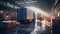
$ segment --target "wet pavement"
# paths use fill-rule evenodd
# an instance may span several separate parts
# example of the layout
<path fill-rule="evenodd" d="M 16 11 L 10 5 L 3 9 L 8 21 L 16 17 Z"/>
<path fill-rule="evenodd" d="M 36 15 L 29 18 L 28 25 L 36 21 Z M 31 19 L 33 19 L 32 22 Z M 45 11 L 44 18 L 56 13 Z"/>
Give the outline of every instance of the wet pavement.
<path fill-rule="evenodd" d="M 22 24 L 22 26 L 20 27 L 18 27 L 14 29 L 7 31 L 0 31 L 1 34 L 51 34 L 51 31 L 49 27 L 45 25 L 45 27 L 42 27 L 42 25 L 39 21 L 37 25 L 38 26 L 38 30 L 36 31 L 34 31 L 35 23 L 33 21 L 32 23 L 26 24 Z"/>

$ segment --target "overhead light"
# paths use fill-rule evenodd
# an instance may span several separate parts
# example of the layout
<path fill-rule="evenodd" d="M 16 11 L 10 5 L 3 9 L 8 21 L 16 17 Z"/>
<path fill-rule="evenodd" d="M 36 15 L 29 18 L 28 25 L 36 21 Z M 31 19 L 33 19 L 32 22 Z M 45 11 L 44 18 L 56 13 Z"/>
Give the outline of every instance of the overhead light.
<path fill-rule="evenodd" d="M 27 5 L 31 5 L 36 3 L 37 5 L 38 1 L 31 1 L 25 0 L 27 1 L 22 1 L 14 2 L 19 5 L 25 5 L 23 6 Z"/>

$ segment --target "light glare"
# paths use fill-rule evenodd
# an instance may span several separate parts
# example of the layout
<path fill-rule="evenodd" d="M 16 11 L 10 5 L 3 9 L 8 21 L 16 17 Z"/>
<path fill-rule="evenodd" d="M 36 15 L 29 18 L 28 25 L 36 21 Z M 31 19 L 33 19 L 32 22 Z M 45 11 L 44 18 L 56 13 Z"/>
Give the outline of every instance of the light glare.
<path fill-rule="evenodd" d="M 48 14 L 42 10 L 36 7 L 32 6 L 27 6 L 26 8 L 31 10 L 35 12 L 36 13 L 40 13 L 45 15 L 43 16 L 48 16 L 50 14 Z"/>

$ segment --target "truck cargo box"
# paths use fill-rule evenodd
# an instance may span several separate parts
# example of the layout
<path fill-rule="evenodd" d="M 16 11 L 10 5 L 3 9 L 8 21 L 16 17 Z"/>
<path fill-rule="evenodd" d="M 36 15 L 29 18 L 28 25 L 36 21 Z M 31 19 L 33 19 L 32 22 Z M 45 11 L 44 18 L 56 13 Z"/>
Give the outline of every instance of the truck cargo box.
<path fill-rule="evenodd" d="M 27 10 L 27 19 L 34 19 L 34 13 L 33 15 L 34 12 L 28 9 Z"/>
<path fill-rule="evenodd" d="M 18 21 L 25 20 L 27 19 L 27 9 L 25 8 L 21 8 L 17 10 L 17 17 Z"/>
<path fill-rule="evenodd" d="M 60 19 L 53 19 L 52 22 L 52 28 L 53 34 L 60 34 Z"/>
<path fill-rule="evenodd" d="M 33 13 L 34 12 L 26 8 L 20 8 L 19 10 L 18 8 L 17 15 L 17 20 L 19 21 L 21 21 L 24 20 L 22 21 L 26 20 L 24 21 L 34 19 Z"/>

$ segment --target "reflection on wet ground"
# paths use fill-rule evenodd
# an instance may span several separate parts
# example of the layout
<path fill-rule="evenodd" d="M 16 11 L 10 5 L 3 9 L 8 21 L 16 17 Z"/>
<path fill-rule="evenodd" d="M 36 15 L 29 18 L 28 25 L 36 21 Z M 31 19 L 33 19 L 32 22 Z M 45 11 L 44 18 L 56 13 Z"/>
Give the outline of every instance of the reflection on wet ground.
<path fill-rule="evenodd" d="M 1 34 L 51 34 L 51 31 L 49 27 L 45 25 L 45 27 L 42 27 L 42 25 L 39 21 L 37 25 L 38 30 L 36 31 L 34 31 L 35 23 L 33 21 L 32 23 L 26 24 L 21 24 L 24 26 L 18 27 L 17 28 L 7 31 L 0 31 Z M 45 29 L 44 30 L 44 28 L 45 28 Z"/>

